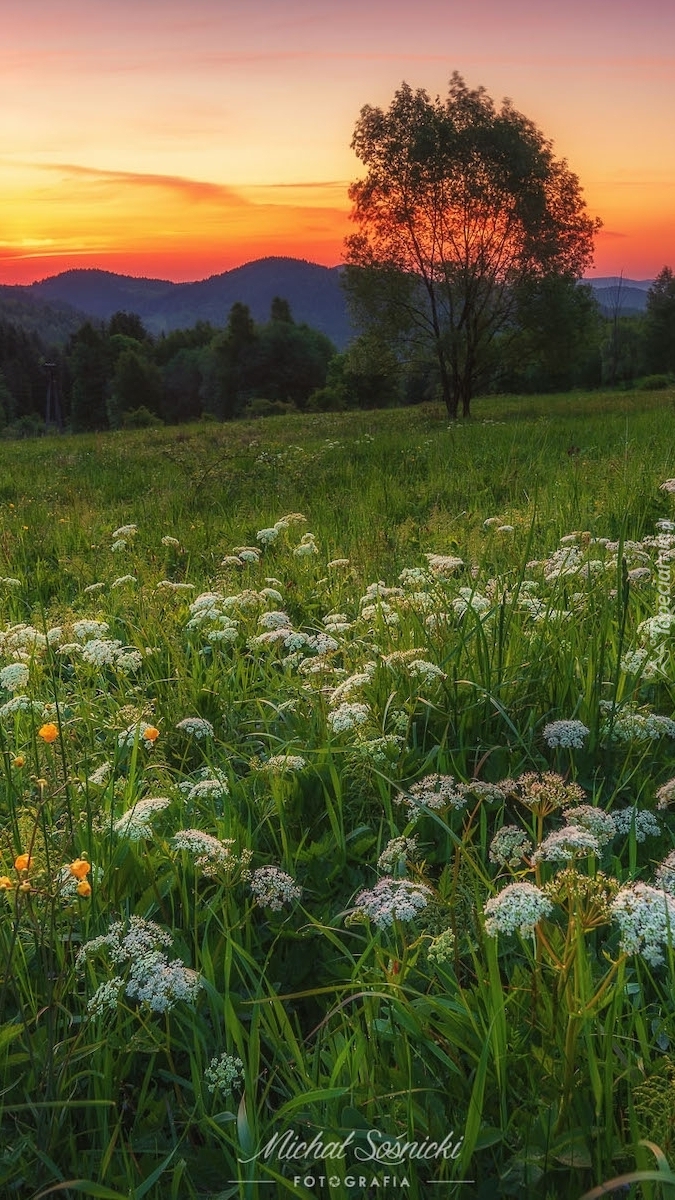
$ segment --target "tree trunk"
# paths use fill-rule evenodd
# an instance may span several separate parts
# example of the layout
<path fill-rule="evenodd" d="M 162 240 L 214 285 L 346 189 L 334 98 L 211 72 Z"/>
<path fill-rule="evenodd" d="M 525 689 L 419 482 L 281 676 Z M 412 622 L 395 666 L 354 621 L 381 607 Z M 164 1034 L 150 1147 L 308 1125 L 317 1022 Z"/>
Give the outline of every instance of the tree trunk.
<path fill-rule="evenodd" d="M 456 390 L 453 388 L 443 350 L 437 341 L 436 347 L 439 369 L 442 395 L 447 411 L 448 415 L 451 420 L 456 420 L 458 415 L 458 396 Z"/>

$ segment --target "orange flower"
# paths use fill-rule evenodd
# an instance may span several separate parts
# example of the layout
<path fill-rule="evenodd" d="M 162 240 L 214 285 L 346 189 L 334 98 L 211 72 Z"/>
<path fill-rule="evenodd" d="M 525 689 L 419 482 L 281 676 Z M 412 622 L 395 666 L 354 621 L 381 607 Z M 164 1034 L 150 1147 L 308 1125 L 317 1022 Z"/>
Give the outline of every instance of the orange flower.
<path fill-rule="evenodd" d="M 155 727 L 151 726 L 147 726 L 143 732 L 143 739 L 150 742 L 154 742 L 159 736 L 159 730 Z"/>
<path fill-rule="evenodd" d="M 85 879 L 78 883 L 76 890 L 78 895 L 84 898 L 88 898 L 91 894 L 92 890 L 90 883 Z"/>
<path fill-rule="evenodd" d="M 14 866 L 16 870 L 20 872 L 28 869 L 32 863 L 32 859 L 30 855 L 26 853 L 18 855 L 15 861 Z"/>
<path fill-rule="evenodd" d="M 69 865 L 70 874 L 79 880 L 83 880 L 90 871 L 91 867 L 90 863 L 85 860 L 78 858 Z"/>
<path fill-rule="evenodd" d="M 38 736 L 43 739 L 46 743 L 53 743 L 58 738 L 59 732 L 58 727 L 53 723 L 45 723 L 38 731 Z"/>
<path fill-rule="evenodd" d="M 17 768 L 22 768 L 25 764 L 25 757 L 22 755 L 18 755 L 12 760 L 12 765 Z"/>
<path fill-rule="evenodd" d="M 7 876 L 0 876 L 0 890 L 10 890 L 13 886 L 11 879 Z"/>

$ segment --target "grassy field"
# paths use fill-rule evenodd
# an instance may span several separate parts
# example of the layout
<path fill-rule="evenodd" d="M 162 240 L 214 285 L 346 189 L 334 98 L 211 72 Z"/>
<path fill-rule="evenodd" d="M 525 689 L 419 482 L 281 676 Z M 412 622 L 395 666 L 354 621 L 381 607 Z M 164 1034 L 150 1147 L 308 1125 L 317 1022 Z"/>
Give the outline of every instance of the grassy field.
<path fill-rule="evenodd" d="M 675 1148 L 675 964 L 670 933 L 675 917 L 675 742 L 671 572 L 675 554 L 675 497 L 660 485 L 675 476 L 675 397 L 669 392 L 479 400 L 473 422 L 451 426 L 436 408 L 272 419 L 0 444 L 0 1195 L 30 1200 L 52 1195 L 120 1200 L 289 1196 L 356 1200 L 377 1195 L 576 1198 L 616 1176 L 646 1199 L 666 1195 Z"/>

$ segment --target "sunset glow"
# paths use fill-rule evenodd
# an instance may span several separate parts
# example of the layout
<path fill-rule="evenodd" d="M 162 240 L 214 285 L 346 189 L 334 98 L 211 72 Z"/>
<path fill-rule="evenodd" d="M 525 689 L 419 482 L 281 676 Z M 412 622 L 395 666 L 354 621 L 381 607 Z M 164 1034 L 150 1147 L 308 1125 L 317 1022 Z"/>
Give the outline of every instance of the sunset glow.
<path fill-rule="evenodd" d="M 178 280 L 203 278 L 265 255 L 282 253 L 332 265 L 341 260 L 343 238 L 350 228 L 347 186 L 360 170 L 349 144 L 359 110 L 365 103 L 387 105 L 402 80 L 442 96 L 452 70 L 459 69 L 471 87 L 483 84 L 497 102 L 505 95 L 543 130 L 582 181 L 590 212 L 605 222 L 596 244 L 595 274 L 649 278 L 675 259 L 675 142 L 671 134 L 675 95 L 675 9 L 656 0 L 635 7 L 631 0 L 576 0 L 556 10 L 531 0 L 497 1 L 422 0 L 414 6 L 385 0 L 357 4 L 352 0 L 250 0 L 246 7 L 231 0 L 195 0 L 189 7 L 175 0 L 26 0 L 4 16 L 0 80 L 2 135 L 0 142 L 0 283 L 27 283 L 78 265 Z"/>

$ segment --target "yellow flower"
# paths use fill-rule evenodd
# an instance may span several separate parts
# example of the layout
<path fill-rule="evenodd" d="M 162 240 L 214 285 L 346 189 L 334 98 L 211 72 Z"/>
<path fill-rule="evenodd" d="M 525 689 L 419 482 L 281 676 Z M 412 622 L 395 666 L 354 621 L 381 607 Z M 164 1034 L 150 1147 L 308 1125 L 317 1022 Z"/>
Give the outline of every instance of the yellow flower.
<path fill-rule="evenodd" d="M 90 883 L 86 879 L 82 879 L 78 884 L 76 890 L 78 895 L 84 898 L 88 898 L 91 894 L 92 889 Z"/>
<path fill-rule="evenodd" d="M 156 727 L 148 726 L 143 732 L 143 739 L 147 741 L 154 742 L 159 736 L 159 731 Z"/>
<path fill-rule="evenodd" d="M 8 890 L 12 888 L 13 884 L 11 880 L 8 876 L 0 876 L 0 890 Z"/>
<path fill-rule="evenodd" d="M 30 855 L 26 853 L 18 855 L 15 861 L 14 866 L 16 870 L 20 872 L 28 869 L 32 863 L 32 859 Z"/>
<path fill-rule="evenodd" d="M 91 871 L 91 864 L 85 860 L 78 858 L 69 865 L 70 874 L 79 880 L 84 880 L 85 876 Z"/>
<path fill-rule="evenodd" d="M 19 886 L 19 890 L 23 892 L 31 892 L 31 885 L 28 880 L 24 880 Z"/>
<path fill-rule="evenodd" d="M 24 766 L 26 761 L 24 755 L 18 755 L 12 760 L 12 765 L 16 768 L 20 768 Z"/>
<path fill-rule="evenodd" d="M 38 736 L 43 739 L 46 743 L 53 743 L 57 738 L 59 734 L 58 727 L 53 723 L 45 723 L 38 731 Z"/>

